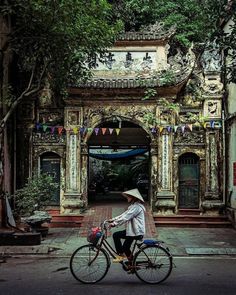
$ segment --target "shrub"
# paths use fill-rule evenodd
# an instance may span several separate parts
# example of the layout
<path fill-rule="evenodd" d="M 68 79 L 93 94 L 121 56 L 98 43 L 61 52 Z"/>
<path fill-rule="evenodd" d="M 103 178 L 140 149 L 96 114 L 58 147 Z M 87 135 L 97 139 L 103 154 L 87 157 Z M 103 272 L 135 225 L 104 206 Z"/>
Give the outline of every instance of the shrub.
<path fill-rule="evenodd" d="M 31 178 L 29 178 L 25 186 L 15 192 L 14 197 L 14 202 L 15 206 L 14 211 L 14 215 L 23 216 L 30 216 L 36 210 L 43 210 L 50 202 L 53 198 L 59 185 L 54 181 L 53 177 L 49 175 L 44 173 L 45 174 L 35 175 Z"/>

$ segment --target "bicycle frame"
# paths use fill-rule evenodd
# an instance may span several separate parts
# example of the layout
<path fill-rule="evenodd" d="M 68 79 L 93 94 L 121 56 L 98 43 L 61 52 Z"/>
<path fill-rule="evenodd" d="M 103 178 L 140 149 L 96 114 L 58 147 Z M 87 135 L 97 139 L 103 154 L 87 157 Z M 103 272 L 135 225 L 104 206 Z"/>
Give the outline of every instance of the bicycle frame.
<path fill-rule="evenodd" d="M 118 254 L 114 248 L 112 246 L 106 239 L 107 239 L 107 227 L 105 226 L 106 222 L 105 220 L 101 225 L 102 231 L 102 235 L 101 239 L 96 246 L 99 250 L 102 248 L 106 250 L 110 255 L 113 258 L 115 258 Z M 134 242 L 131 252 L 131 254 L 133 257 L 136 250 L 137 247 L 140 248 L 138 242 L 138 240 L 135 240 L 135 244 Z M 99 254 L 99 251 L 98 251 L 94 258 L 90 263 L 90 264 L 96 259 Z M 121 264 L 123 264 L 123 261 L 121 261 Z M 142 243 L 142 241 L 140 244 L 141 247 Z"/>

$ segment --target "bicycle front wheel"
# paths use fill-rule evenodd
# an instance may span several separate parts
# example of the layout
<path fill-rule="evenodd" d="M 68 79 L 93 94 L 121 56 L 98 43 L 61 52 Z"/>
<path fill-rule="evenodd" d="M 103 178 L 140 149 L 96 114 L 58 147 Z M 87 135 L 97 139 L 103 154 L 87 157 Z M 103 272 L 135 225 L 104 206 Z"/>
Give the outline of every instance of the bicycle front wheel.
<path fill-rule="evenodd" d="M 103 249 L 99 249 L 95 246 L 91 244 L 85 245 L 78 248 L 72 255 L 70 261 L 70 268 L 71 272 L 75 279 L 81 282 L 90 284 L 95 283 L 103 279 L 107 273 L 110 265 L 109 261 L 109 257 L 107 253 Z"/>
<path fill-rule="evenodd" d="M 134 258 L 134 269 L 135 273 L 139 279 L 147 283 L 152 284 L 157 284 L 162 282 L 167 279 L 171 272 L 173 267 L 171 254 L 163 247 L 159 245 L 152 245 L 150 246 L 146 246 L 140 249 L 137 253 Z"/>

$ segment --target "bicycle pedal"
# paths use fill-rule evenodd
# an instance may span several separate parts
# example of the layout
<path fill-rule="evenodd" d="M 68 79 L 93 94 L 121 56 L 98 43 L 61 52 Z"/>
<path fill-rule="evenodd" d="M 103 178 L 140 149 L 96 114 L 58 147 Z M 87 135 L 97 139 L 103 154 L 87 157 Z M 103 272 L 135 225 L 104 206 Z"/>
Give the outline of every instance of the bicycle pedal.
<path fill-rule="evenodd" d="M 135 273 L 134 269 L 131 269 L 126 272 L 128 274 L 134 274 Z"/>

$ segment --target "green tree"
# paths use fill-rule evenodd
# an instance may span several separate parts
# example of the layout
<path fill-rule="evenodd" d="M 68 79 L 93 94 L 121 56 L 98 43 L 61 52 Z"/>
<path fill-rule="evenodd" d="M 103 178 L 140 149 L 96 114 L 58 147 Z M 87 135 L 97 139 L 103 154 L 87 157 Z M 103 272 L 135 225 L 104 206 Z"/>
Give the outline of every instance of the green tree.
<path fill-rule="evenodd" d="M 3 176 L 4 166 L 7 162 L 7 158 L 4 140 L 8 131 L 6 127 L 12 124 L 7 124 L 19 105 L 26 100 L 35 99 L 47 81 L 55 94 L 57 98 L 64 93 L 67 86 L 87 77 L 89 73 L 89 67 L 93 65 L 95 54 L 104 54 L 107 48 L 113 44 L 116 33 L 121 29 L 121 23 L 111 18 L 111 7 L 106 0 L 2 0 L 0 4 L 0 195 L 3 195 Z M 4 215 L 1 220 L 4 224 Z"/>
<path fill-rule="evenodd" d="M 175 39 L 184 46 L 189 46 L 191 42 L 204 42 L 213 34 L 219 31 L 219 22 L 228 15 L 228 11 L 226 8 L 229 0 L 188 0 L 184 1 L 180 0 L 110 0 L 114 7 L 115 15 L 123 20 L 127 29 L 139 30 L 143 26 L 157 22 L 163 22 L 166 27 L 176 26 L 176 32 Z"/>
<path fill-rule="evenodd" d="M 84 78 L 88 77 L 88 64 L 92 65 L 96 53 L 104 54 L 107 48 L 113 44 L 116 33 L 121 27 L 119 21 L 114 22 L 111 18 L 111 7 L 106 0 L 68 0 L 64 1 L 60 0 L 5 0 L 0 8 L 1 14 L 11 22 L 11 27 L 8 36 L 8 41 L 4 48 L 2 48 L 3 54 L 10 49 L 14 60 L 13 67 L 15 79 L 18 83 L 13 85 L 13 93 L 11 102 L 7 112 L 1 121 L 0 127 L 3 128 L 8 119 L 14 111 L 18 104 L 27 97 L 31 97 L 41 89 L 47 77 L 53 90 L 62 93 L 69 84 Z M 11 85 L 5 85 L 6 88 Z"/>

